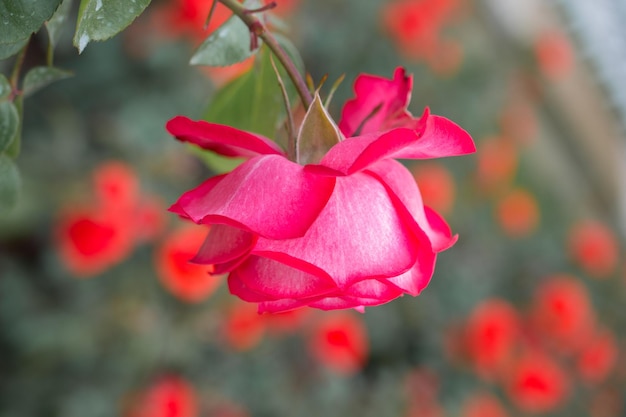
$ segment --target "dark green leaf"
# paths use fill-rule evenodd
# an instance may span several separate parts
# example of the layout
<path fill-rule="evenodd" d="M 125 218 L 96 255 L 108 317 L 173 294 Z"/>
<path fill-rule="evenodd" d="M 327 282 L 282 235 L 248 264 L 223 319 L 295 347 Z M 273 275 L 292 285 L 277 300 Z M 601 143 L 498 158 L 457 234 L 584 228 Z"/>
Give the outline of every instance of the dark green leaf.
<path fill-rule="evenodd" d="M 12 88 L 7 78 L 2 74 L 0 74 L 0 100 L 3 100 L 7 98 L 11 94 Z"/>
<path fill-rule="evenodd" d="M 241 21 L 237 16 L 232 16 L 205 40 L 196 51 L 190 60 L 190 64 L 195 65 L 220 66 L 228 66 L 243 61 L 259 50 L 250 51 L 250 32 L 246 24 Z M 253 9 L 261 7 L 262 3 L 258 0 L 251 0 L 244 3 L 247 8 Z"/>
<path fill-rule="evenodd" d="M 297 139 L 297 161 L 301 164 L 305 164 L 318 163 L 330 148 L 342 140 L 342 136 L 337 126 L 323 105 L 319 93 L 316 92 L 313 101 L 304 118 Z"/>
<path fill-rule="evenodd" d="M 0 43 L 0 61 L 16 54 L 29 42 L 30 36 L 29 36 L 24 39 L 11 43 Z"/>
<path fill-rule="evenodd" d="M 21 183 L 19 173 L 15 164 L 7 155 L 0 154 L 0 212 L 6 212 L 13 208 L 16 204 L 19 196 L 20 184 Z"/>
<path fill-rule="evenodd" d="M 2 101 L 0 104 L 0 153 L 5 152 L 11 144 L 17 134 L 19 122 L 19 114 L 14 104 L 9 101 Z"/>
<path fill-rule="evenodd" d="M 52 45 L 55 46 L 59 40 L 60 34 L 67 25 L 73 2 L 73 0 L 62 0 L 62 2 L 52 17 L 46 22 L 46 26 L 49 38 Z"/>
<path fill-rule="evenodd" d="M 40 89 L 55 81 L 61 80 L 73 76 L 71 72 L 52 67 L 42 66 L 40 67 L 35 67 L 28 72 L 25 77 L 23 87 L 24 95 L 27 96 L 31 95 Z"/>
<path fill-rule="evenodd" d="M 80 54 L 83 51 L 89 42 L 105 40 L 113 36 L 121 31 L 125 28 L 149 5 L 150 0 L 81 0 L 78 17 L 77 28 L 73 39 L 74 46 L 78 48 Z"/>
<path fill-rule="evenodd" d="M 39 30 L 43 23 L 51 17 L 59 5 L 61 0 L 0 0 L 0 43 L 6 45 L 22 42 L 26 39 L 33 33 Z"/>

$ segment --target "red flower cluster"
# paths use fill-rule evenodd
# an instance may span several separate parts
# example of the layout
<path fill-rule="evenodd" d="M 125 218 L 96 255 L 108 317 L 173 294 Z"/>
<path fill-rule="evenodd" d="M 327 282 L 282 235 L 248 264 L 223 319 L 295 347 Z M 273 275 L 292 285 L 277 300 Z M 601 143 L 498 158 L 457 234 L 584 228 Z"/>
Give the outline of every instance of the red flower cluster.
<path fill-rule="evenodd" d="M 479 377 L 491 383 L 500 384 L 508 395 L 512 404 L 523 411 L 532 413 L 551 412 L 564 403 L 572 389 L 572 378 L 577 375 L 584 383 L 597 384 L 608 378 L 618 360 L 618 349 L 614 336 L 607 330 L 598 325 L 586 288 L 575 278 L 565 275 L 548 276 L 537 288 L 528 314 L 521 314 L 509 303 L 500 299 L 488 299 L 475 307 L 464 325 L 465 357 Z M 468 414 L 475 407 L 468 407 Z M 571 366 L 566 368 L 568 362 Z"/>
<path fill-rule="evenodd" d="M 63 208 L 59 214 L 54 235 L 59 256 L 67 268 L 77 277 L 89 277 L 103 272 L 110 267 L 120 262 L 128 256 L 137 242 L 155 237 L 163 226 L 162 205 L 155 197 L 141 194 L 137 177 L 131 168 L 122 162 L 112 161 L 101 165 L 93 172 L 93 186 L 95 196 L 81 206 L 74 204 Z"/>
<path fill-rule="evenodd" d="M 442 38 L 443 29 L 456 19 L 462 6 L 462 0 L 401 0 L 385 3 L 383 14 L 383 26 L 398 45 L 401 52 L 410 59 L 421 60 L 425 61 L 431 69 L 438 73 L 447 74 L 455 72 L 461 63 L 462 51 L 460 44 L 455 41 Z"/>

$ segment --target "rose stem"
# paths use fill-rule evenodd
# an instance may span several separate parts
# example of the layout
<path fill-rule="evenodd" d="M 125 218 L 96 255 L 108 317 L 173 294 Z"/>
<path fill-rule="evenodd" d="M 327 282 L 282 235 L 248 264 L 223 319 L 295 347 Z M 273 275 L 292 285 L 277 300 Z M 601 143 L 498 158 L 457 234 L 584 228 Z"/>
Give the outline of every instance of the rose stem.
<path fill-rule="evenodd" d="M 247 9 L 240 3 L 236 0 L 217 0 L 229 9 L 247 25 L 252 35 L 260 37 L 267 45 L 283 66 L 293 83 L 305 108 L 308 109 L 312 101 L 312 96 L 305 83 L 301 75 L 293 62 L 278 43 L 274 36 L 266 28 L 264 24 Z"/>

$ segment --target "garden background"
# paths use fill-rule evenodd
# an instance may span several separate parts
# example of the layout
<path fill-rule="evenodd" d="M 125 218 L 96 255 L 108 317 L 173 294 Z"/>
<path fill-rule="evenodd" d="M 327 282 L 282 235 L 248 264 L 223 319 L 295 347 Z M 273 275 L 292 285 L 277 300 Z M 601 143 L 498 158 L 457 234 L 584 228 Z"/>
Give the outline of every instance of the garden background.
<path fill-rule="evenodd" d="M 432 282 L 418 298 L 405 297 L 364 312 L 303 310 L 277 315 L 256 315 L 256 308 L 229 295 L 224 277 L 207 275 L 211 267 L 187 266 L 206 232 L 199 226 L 190 226 L 166 210 L 181 193 L 223 168 L 223 161 L 204 161 L 165 132 L 164 123 L 177 114 L 229 123 L 248 123 L 255 107 L 243 99 L 241 112 L 224 112 L 214 105 L 218 91 L 236 76 L 267 80 L 241 89 L 274 83 L 262 61 L 219 70 L 187 64 L 207 32 L 202 29 L 210 5 L 194 0 L 155 0 L 125 31 L 108 41 L 90 43 L 80 55 L 71 44 L 77 5 L 72 8 L 55 50 L 54 65 L 74 74 L 25 98 L 20 156 L 15 161 L 21 180 L 18 202 L 0 213 L 0 416 L 96 417 L 101 416 L 168 417 L 313 416 L 491 417 L 539 415 L 611 417 L 626 413 L 626 322 L 625 203 L 626 40 L 623 29 L 626 7 L 621 1 L 461 0 L 279 0 L 270 24 L 294 43 L 315 83 L 328 75 L 326 89 L 344 73 L 329 110 L 337 116 L 360 72 L 390 77 L 399 65 L 415 76 L 410 111 L 420 115 L 425 106 L 465 128 L 476 141 L 477 152 L 471 156 L 409 163 L 426 202 L 444 215 L 460 241 L 440 256 Z M 45 64 L 48 38 L 43 29 L 31 39 L 23 68 Z M 98 224 L 100 210 L 113 213 L 122 224 Z M 8 78 L 16 57 L 0 60 L 0 69 Z"/>

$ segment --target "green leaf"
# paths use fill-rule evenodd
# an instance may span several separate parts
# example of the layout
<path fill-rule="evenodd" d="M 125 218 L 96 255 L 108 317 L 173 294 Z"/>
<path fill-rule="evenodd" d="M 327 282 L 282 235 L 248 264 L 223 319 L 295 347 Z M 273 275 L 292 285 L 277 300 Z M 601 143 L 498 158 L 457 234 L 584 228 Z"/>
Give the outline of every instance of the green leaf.
<path fill-rule="evenodd" d="M 23 91 L 25 96 L 31 95 L 40 89 L 55 81 L 56 81 L 71 77 L 73 74 L 68 71 L 62 70 L 58 68 L 45 66 L 41 66 L 33 68 L 26 74 L 23 85 Z"/>
<path fill-rule="evenodd" d="M 0 212 L 7 212 L 15 206 L 18 200 L 21 181 L 18 170 L 14 162 L 6 155 L 0 154 Z"/>
<path fill-rule="evenodd" d="M 149 4 L 151 0 L 81 0 L 78 16 L 77 27 L 73 40 L 74 46 L 78 48 L 80 54 L 83 51 L 89 42 L 105 40 L 120 32 L 130 24 Z"/>
<path fill-rule="evenodd" d="M 51 17 L 59 5 L 62 0 L 0 0 L 0 43 L 6 45 L 22 42 L 26 39 L 33 33 L 39 30 L 43 23 Z"/>
<path fill-rule="evenodd" d="M 263 47 L 257 57 L 253 68 L 232 81 L 217 92 L 203 116 L 206 121 L 224 124 L 241 129 L 257 133 L 271 138 L 275 136 L 277 130 L 285 114 L 285 110 L 282 97 L 282 93 L 272 67 L 267 47 Z M 295 89 L 290 83 L 286 83 L 287 91 L 292 102 L 297 96 Z M 287 76 L 283 69 L 279 68 L 282 78 L 286 80 Z"/>
<path fill-rule="evenodd" d="M 3 100 L 7 98 L 11 94 L 12 88 L 9 81 L 8 80 L 3 74 L 0 74 L 0 100 Z"/>
<path fill-rule="evenodd" d="M 30 35 L 24 39 L 11 43 L 4 43 L 0 42 L 0 60 L 2 60 L 12 56 L 18 53 L 28 42 L 30 38 Z"/>
<path fill-rule="evenodd" d="M 190 61 L 190 65 L 225 66 L 232 65 L 243 61 L 251 56 L 259 50 L 250 51 L 250 31 L 246 24 L 236 16 L 232 16 L 206 39 L 195 52 Z M 261 8 L 263 4 L 258 0 L 249 0 L 244 3 L 245 7 L 251 9 Z"/>
<path fill-rule="evenodd" d="M 24 96 L 22 95 L 18 95 L 14 102 L 14 105 L 17 111 L 18 115 L 18 124 L 17 129 L 13 138 L 11 141 L 9 146 L 6 151 L 6 154 L 10 157 L 14 159 L 19 155 L 21 146 L 21 136 L 23 120 L 23 106 Z"/>
<path fill-rule="evenodd" d="M 343 138 L 337 126 L 323 105 L 318 92 L 316 92 L 313 101 L 304 118 L 297 139 L 297 161 L 301 164 L 305 164 L 318 163 L 327 152 L 333 146 L 343 139 Z"/>
<path fill-rule="evenodd" d="M 52 17 L 46 22 L 46 26 L 50 42 L 55 47 L 60 37 L 60 34 L 67 25 L 72 8 L 73 0 L 62 0 L 62 2 Z"/>
<path fill-rule="evenodd" d="M 2 101 L 0 104 L 0 153 L 4 152 L 12 143 L 17 133 L 19 124 L 19 114 L 14 104 L 9 101 Z"/>

